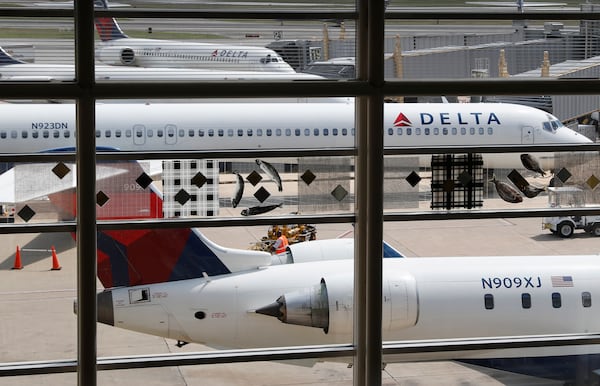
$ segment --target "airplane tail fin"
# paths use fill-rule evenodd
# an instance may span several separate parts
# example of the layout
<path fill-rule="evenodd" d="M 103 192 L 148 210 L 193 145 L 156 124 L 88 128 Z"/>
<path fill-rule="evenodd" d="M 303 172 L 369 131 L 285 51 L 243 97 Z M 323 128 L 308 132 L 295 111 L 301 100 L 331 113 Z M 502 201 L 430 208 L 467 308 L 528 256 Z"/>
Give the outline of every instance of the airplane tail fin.
<path fill-rule="evenodd" d="M 174 228 L 113 230 L 99 231 L 97 235 L 97 274 L 104 288 L 149 284 L 219 275 L 262 266 L 270 262 L 270 254 L 264 252 L 223 248 L 210 241 L 195 228 Z M 97 168 L 97 220 L 137 219 L 154 219 L 163 217 L 163 204 L 162 195 L 154 186 L 151 179 L 144 171 L 138 162 L 112 162 L 99 164 Z M 76 206 L 75 189 L 49 194 L 50 199 L 60 213 L 74 216 Z"/>
<path fill-rule="evenodd" d="M 21 64 L 26 63 L 13 57 L 1 47 L 0 48 L 0 67 L 1 65 L 14 64 Z"/>
<path fill-rule="evenodd" d="M 103 41 L 108 41 L 115 40 L 123 38 L 128 38 L 128 36 L 123 32 L 114 18 L 104 17 L 96 17 L 95 22 L 96 28 L 100 38 Z M 95 7 L 99 9 L 108 9 L 108 5 L 107 0 L 94 0 Z"/>

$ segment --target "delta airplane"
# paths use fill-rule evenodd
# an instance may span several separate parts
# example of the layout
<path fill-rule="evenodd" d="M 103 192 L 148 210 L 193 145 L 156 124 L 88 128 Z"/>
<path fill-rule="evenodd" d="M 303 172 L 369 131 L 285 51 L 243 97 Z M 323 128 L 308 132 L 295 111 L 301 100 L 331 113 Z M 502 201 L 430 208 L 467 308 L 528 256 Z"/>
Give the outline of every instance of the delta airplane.
<path fill-rule="evenodd" d="M 99 231 L 98 236 L 97 274 L 105 290 L 98 294 L 98 321 L 108 325 L 176 340 L 178 344 L 199 343 L 217 348 L 241 348 L 346 343 L 352 343 L 353 298 L 353 244 L 351 239 L 320 240 L 291 245 L 284 254 L 272 256 L 265 252 L 226 248 L 211 242 L 197 229 L 168 229 Z M 551 335 L 600 333 L 600 308 L 597 303 L 600 292 L 600 256 L 531 256 L 428 258 L 402 258 L 394 248 L 385 248 L 383 253 L 382 324 L 384 342 L 441 339 L 468 340 L 497 337 L 539 337 Z M 449 359 L 521 373 L 572 382 L 600 368 L 600 347 L 591 345 L 510 349 L 495 349 L 442 353 L 423 353 L 409 357 L 385 356 L 385 362 Z M 120 198 L 98 208 L 98 218 L 153 218 L 162 217 L 162 198 L 152 183 L 144 189 L 131 189 L 120 174 L 118 184 L 105 180 L 98 181 L 98 189 Z M 49 195 L 49 199 L 60 208 L 74 214 L 72 190 Z M 141 171 L 128 166 L 124 170 L 133 181 Z"/>
<path fill-rule="evenodd" d="M 288 73 L 280 72 L 230 70 L 190 69 L 129 67 L 102 65 L 95 65 L 96 80 L 230 80 L 323 80 L 321 76 L 292 72 Z M 75 71 L 73 65 L 27 63 L 14 58 L 0 47 L 0 81 L 73 81 L 75 77 Z"/>
<path fill-rule="evenodd" d="M 350 148 L 355 144 L 354 103 L 153 103 L 97 104 L 96 138 L 98 146 L 123 151 L 146 151 L 276 149 Z M 398 104 L 388 103 L 384 110 L 384 143 L 387 148 L 484 145 L 505 145 L 574 144 L 591 142 L 588 138 L 565 127 L 555 116 L 537 109 L 521 105 L 486 103 L 462 104 L 433 103 Z M 75 106 L 71 104 L 0 104 L 0 153 L 28 153 L 75 147 Z M 505 168 L 522 167 L 518 155 L 513 156 L 486 154 L 484 161 L 488 168 Z M 553 156 L 539 157 L 545 170 L 552 169 Z"/>
<path fill-rule="evenodd" d="M 274 51 L 265 47 L 185 42 L 128 37 L 121 29 L 114 18 L 98 17 L 96 21 L 96 28 L 101 40 L 96 51 L 96 58 L 105 63 L 111 65 L 153 67 L 200 68 L 261 71 L 288 73 L 296 72 L 281 56 Z M 107 0 L 95 0 L 95 7 L 108 10 Z"/>

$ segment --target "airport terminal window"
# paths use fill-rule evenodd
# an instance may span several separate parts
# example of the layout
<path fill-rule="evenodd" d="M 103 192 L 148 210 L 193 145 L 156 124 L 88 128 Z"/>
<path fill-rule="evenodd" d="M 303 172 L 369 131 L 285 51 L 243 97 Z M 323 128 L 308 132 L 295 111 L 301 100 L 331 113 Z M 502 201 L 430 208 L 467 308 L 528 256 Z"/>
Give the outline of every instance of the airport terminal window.
<path fill-rule="evenodd" d="M 353 82 L 348 82 L 349 86 L 348 91 L 349 94 L 354 94 L 355 91 L 361 95 L 366 95 L 367 97 L 370 95 L 381 95 L 381 90 L 379 85 L 375 81 L 371 87 L 371 84 L 369 80 L 369 87 L 367 88 L 363 87 L 363 85 L 354 87 Z M 308 137 L 312 134 L 312 135 L 317 136 L 321 135 L 323 136 L 327 136 L 331 134 L 335 136 L 341 135 L 345 136 L 349 135 L 347 129 L 342 129 L 341 134 L 339 129 L 332 129 L 330 133 L 328 129 L 323 129 L 321 133 L 319 129 L 315 128 L 305 129 L 303 128 L 298 130 L 304 130 L 304 131 L 298 131 L 296 135 L 300 136 L 302 132 L 304 132 L 304 135 Z M 159 56 L 165 58 L 172 58 L 180 59 L 186 57 L 193 57 L 193 55 L 188 55 L 176 54 L 174 57 L 173 53 L 165 52 L 145 52 L 143 51 L 139 52 L 135 52 L 141 56 Z M 76 93 L 72 92 L 74 96 L 71 97 L 74 99 L 81 98 L 86 102 L 91 95 L 102 95 L 107 92 L 106 90 L 116 90 L 109 87 L 104 89 L 97 94 L 94 93 L 96 85 L 92 82 L 91 87 L 92 89 L 90 94 L 86 88 L 85 93 L 80 92 Z M 126 130 L 125 137 L 130 138 L 134 135 L 136 139 L 132 142 L 137 143 L 142 142 L 137 140 L 137 138 L 142 138 L 146 136 L 151 138 L 153 134 L 153 129 L 148 129 L 147 132 L 144 128 L 144 130 L 136 131 L 135 135 L 130 130 Z M 494 294 L 484 294 L 484 308 L 488 310 L 494 310 L 495 306 Z M 406 132 L 403 132 L 404 128 L 398 128 L 397 135 L 421 135 L 421 128 L 406 128 Z M 477 130 L 479 135 L 484 135 L 486 132 L 491 135 L 493 131 L 491 127 L 481 127 L 477 128 L 470 128 L 471 135 L 475 135 Z M 258 136 L 262 135 L 262 131 L 258 128 L 255 134 L 253 129 L 241 129 L 238 136 L 242 137 L 246 135 L 250 137 L 254 135 Z M 588 292 L 582 292 L 581 295 L 582 303 L 583 307 L 591 307 L 591 294 Z M 521 294 L 522 308 L 527 309 L 531 307 L 531 298 L 530 294 Z M 340 43 L 344 43 L 343 45 L 351 46 L 353 44 L 345 44 L 349 41 L 341 41 L 344 40 L 340 37 L 338 41 L 338 32 L 341 36 L 341 28 L 336 27 L 335 32 L 336 37 L 332 39 L 333 45 Z M 150 301 L 152 293 L 148 289 L 148 292 L 139 294 L 140 296 L 136 296 L 136 301 Z M 559 293 L 553 293 L 552 296 L 552 303 L 554 307 L 561 307 L 561 297 Z M 492 77 L 498 76 L 493 72 L 498 69 L 496 69 L 495 63 L 490 65 L 482 66 L 490 72 L 485 75 Z M 183 137 L 188 129 L 179 129 L 178 134 L 170 131 L 168 133 L 168 138 L 179 137 Z M 548 122 L 548 124 L 544 124 L 544 130 L 552 130 L 556 131 L 556 129 L 560 123 L 558 121 L 554 122 Z M 205 133 L 205 129 L 200 129 L 197 135 L 202 136 L 208 135 L 211 137 L 215 136 L 214 130 L 218 129 L 207 129 L 209 134 Z M 232 63 L 237 62 L 234 58 L 210 58 L 216 61 L 223 62 Z M 229 197 L 222 197 L 215 191 L 214 197 L 210 194 L 206 197 L 212 198 L 223 201 L 228 201 Z M 206 316 L 203 311 L 196 311 L 199 309 L 197 308 L 191 311 L 193 315 L 195 312 L 198 319 L 205 318 Z M 116 137 L 121 137 L 121 132 L 117 131 L 111 134 L 111 131 L 106 131 L 104 134 L 107 139 L 113 135 Z M 437 88 L 427 84 L 424 84 L 425 92 L 431 92 L 435 94 Z M 511 291 L 513 299 L 512 301 L 516 303 L 516 307 L 518 307 L 518 301 L 519 291 Z M 419 191 L 417 186 L 416 190 L 409 192 L 415 194 L 415 196 L 425 195 L 429 194 L 429 191 L 425 192 Z M 186 96 L 177 95 L 177 91 L 173 88 L 172 95 L 167 96 L 166 98 L 183 98 Z M 7 135 L 13 138 L 18 138 L 15 136 L 11 133 L 5 132 L 0 132 L 0 138 L 6 139 Z M 46 87 L 49 91 L 55 86 L 62 86 L 57 82 L 51 82 L 53 86 L 45 86 L 41 81 L 41 88 Z M 193 193 L 190 198 L 192 202 L 193 201 L 202 201 L 205 199 L 200 196 L 197 196 Z M 405 51 L 410 51 L 417 47 L 417 39 L 415 39 L 415 47 L 406 47 L 406 44 L 403 45 Z M 291 131 L 292 129 L 285 129 L 285 135 L 289 137 L 287 139 L 288 143 L 292 135 Z M 356 47 L 352 47 L 352 55 L 355 52 L 366 52 L 362 46 L 360 50 Z M 392 12 L 398 13 L 398 7 L 403 6 L 400 4 L 393 4 Z M 92 223 L 93 220 L 83 215 L 83 223 Z M 52 136 L 57 139 L 60 135 L 60 131 L 52 131 Z M 431 128 L 423 128 L 426 135 L 432 135 Z M 38 130 L 31 133 L 33 138 L 38 138 L 40 134 Z M 42 135 L 44 138 L 48 138 L 50 134 L 48 131 L 42 131 Z M 99 139 L 102 133 L 98 131 L 94 134 L 88 131 L 88 135 L 96 135 Z M 350 215 L 348 216 L 350 217 L 356 208 L 356 202 L 354 207 L 352 207 L 353 204 L 350 205 L 351 209 L 349 211 Z M 400 24 L 396 18 L 392 17 L 389 22 L 391 24 L 396 23 Z M 449 134 L 448 129 L 446 128 L 442 128 L 442 134 L 445 136 Z M 162 129 L 157 131 L 157 136 L 162 137 L 165 135 Z M 467 135 L 467 128 L 465 127 L 460 129 L 462 135 Z M 388 131 L 388 135 L 393 136 L 394 134 L 394 129 L 389 127 Z M 386 60 L 386 71 L 390 69 L 388 68 L 393 60 Z M 433 128 L 433 135 L 439 135 L 439 128 Z M 187 215 L 182 211 L 176 210 L 174 215 Z M 194 137 L 194 130 L 189 130 L 187 135 L 190 137 Z M 473 217 L 477 218 L 485 216 L 478 214 L 475 209 Z M 218 130 L 217 135 L 221 138 L 224 134 L 223 130 Z M 113 95 L 111 96 L 106 96 L 109 98 L 124 98 L 120 95 Z M 458 134 L 458 128 L 452 128 L 452 134 L 454 135 Z M 283 136 L 281 129 L 276 129 L 277 136 Z M 267 129 L 266 135 L 270 136 L 273 134 L 271 129 Z M 69 131 L 63 131 L 63 137 L 69 137 Z M 227 131 L 227 135 L 235 135 L 236 131 Z M 157 96 L 153 96 L 150 90 L 148 97 L 151 98 L 160 98 Z M 7 84 L 8 89 L 17 87 L 16 85 Z M 280 60 L 276 58 L 272 58 L 268 61 L 277 62 Z M 470 34 L 467 38 L 463 39 L 465 43 L 471 38 Z M 288 122 L 283 124 L 291 125 L 295 125 L 295 122 Z M 193 210 L 190 212 L 193 216 L 199 213 Z M 375 213 L 373 216 L 369 215 L 369 218 L 374 218 L 380 213 Z M 394 216 L 386 217 L 386 219 L 391 217 L 392 221 L 396 221 Z M 210 209 L 205 211 L 205 213 L 213 214 Z M 363 227 L 360 231 L 360 234 L 364 234 L 365 231 Z M 380 160 L 374 160 L 375 164 L 379 165 Z M 351 135 L 354 135 L 354 129 L 350 129 Z M 286 197 L 293 193 L 286 191 Z M 282 29 L 287 23 L 281 22 Z M 294 36 L 287 35 L 286 39 L 290 38 L 294 38 Z M 26 139 L 27 135 L 22 133 L 21 136 Z M 504 304 L 501 298 L 501 309 L 503 308 Z M 385 191 L 386 199 L 390 192 Z M 515 29 L 514 25 L 509 25 L 509 28 Z M 212 220 L 208 218 L 208 223 L 212 226 L 211 222 Z M 361 214 L 365 212 L 364 208 L 361 208 Z M 135 226 L 135 222 L 131 221 L 131 226 Z M 256 220 L 256 223 L 261 223 L 262 220 Z M 514 58 L 511 58 L 511 63 L 515 62 Z M 385 214 L 391 213 L 395 215 L 392 211 L 393 209 Z M 252 219 L 248 220 L 243 220 L 252 223 Z M 236 215 L 240 214 L 238 209 L 235 214 Z M 407 72 L 411 67 L 406 66 Z M 496 47 L 489 49 L 496 51 Z M 322 178 L 322 174 L 319 174 L 318 178 Z M 89 85 L 80 85 L 87 88 Z M 368 190 L 373 190 L 372 187 L 368 187 Z M 380 24 L 388 24 L 388 19 L 386 22 Z M 389 77 L 391 75 L 386 73 L 386 77 Z M 262 157 L 264 150 L 260 151 Z M 157 35 L 158 27 L 155 32 L 155 35 Z M 452 213 L 447 217 L 452 218 Z M 439 61 L 445 64 L 445 61 L 441 60 Z M 536 66 L 539 60 L 535 60 Z M 464 66 L 460 68 L 462 69 L 468 68 Z M 399 88 L 393 89 L 397 91 L 400 90 Z M 498 178 L 504 178 L 505 176 L 503 175 Z M 376 238 L 370 238 L 369 242 L 374 239 Z M 202 89 L 200 93 L 201 95 L 204 91 Z M 282 140 L 286 140 L 286 138 L 279 138 Z M 128 143 L 130 144 L 132 141 L 129 139 Z M 507 23 L 505 24 L 510 24 L 507 18 Z M 386 44 L 386 47 L 390 47 L 390 45 Z M 168 63 L 168 61 L 163 61 L 163 63 Z M 258 90 L 256 94 L 261 94 Z M 161 143 L 165 143 L 164 138 Z M 370 166 L 374 163 L 370 161 Z M 259 202 L 263 205 L 263 200 Z M 382 88 L 384 91 L 389 89 Z M 15 133 L 18 135 L 18 129 Z M 226 142 L 220 140 L 217 142 Z M 512 208 L 518 208 L 516 205 Z M 506 93 L 507 89 L 502 92 Z M 91 41 L 87 43 L 91 45 Z M 64 90 L 68 90 L 65 86 Z M 117 92 L 115 91 L 107 91 L 109 92 Z M 221 214 L 217 213 L 216 215 L 218 216 Z M 321 47 L 313 47 L 316 48 L 323 48 Z M 74 86 L 79 86 L 79 83 Z M 382 86 L 387 88 L 387 85 Z M 253 158 L 253 155 L 248 156 Z M 177 7 L 179 3 L 174 6 Z M 506 40 L 511 41 L 510 38 Z M 395 74 L 396 77 L 400 75 Z M 438 83 L 443 84 L 441 81 Z M 89 199 L 90 203 L 93 202 Z M 156 17 L 160 19 L 160 16 Z M 202 24 L 201 22 L 196 24 Z M 383 51 L 381 54 L 383 57 Z M 557 55 L 554 52 L 553 55 Z M 181 60 L 175 60 L 178 62 Z M 264 62 L 268 62 L 265 59 Z M 361 78 L 361 84 L 363 81 Z M 467 90 L 469 87 L 467 84 Z M 85 133 L 85 127 L 83 132 Z M 176 142 L 175 140 L 170 142 Z M 320 153 L 321 151 L 324 149 L 320 149 Z M 397 151 L 394 148 L 393 151 Z M 405 183 L 402 180 L 401 183 Z M 90 187 L 91 185 L 85 185 Z M 271 194 L 273 191 L 271 188 Z M 496 215 L 493 212 L 492 215 Z M 327 217 L 327 214 L 323 215 Z M 538 306 L 536 303 L 536 309 Z M 537 24 L 538 20 L 535 21 Z M 321 23 L 319 23 L 320 28 Z M 286 34 L 288 33 L 286 29 Z M 313 56 L 311 52 L 311 57 Z M 413 134 L 413 129 L 415 131 Z M 360 366 L 355 366 L 358 368 Z M 172 6 L 171 4 L 168 6 Z M 490 13 L 493 11 L 489 11 Z M 517 29 L 520 27 L 516 27 Z M 530 61 L 534 62 L 534 60 Z M 245 130 L 246 134 L 244 134 Z M 400 179 L 404 177 L 402 176 Z M 386 183 L 388 182 L 386 179 Z M 115 201 L 113 198 L 113 202 Z M 546 301 L 548 300 L 546 297 Z M 146 23 L 146 21 L 143 22 Z M 263 39 L 263 37 L 260 38 Z M 227 86 L 224 87 L 227 88 Z M 486 182 L 483 183 L 486 184 Z M 329 192 L 326 193 L 329 194 Z M 350 222 L 350 220 L 347 221 Z"/>

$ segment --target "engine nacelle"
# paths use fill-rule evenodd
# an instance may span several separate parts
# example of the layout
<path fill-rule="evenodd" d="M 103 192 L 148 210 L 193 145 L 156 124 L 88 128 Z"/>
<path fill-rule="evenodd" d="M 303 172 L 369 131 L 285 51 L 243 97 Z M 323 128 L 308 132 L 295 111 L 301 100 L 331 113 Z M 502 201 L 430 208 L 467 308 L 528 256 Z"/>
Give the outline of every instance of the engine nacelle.
<path fill-rule="evenodd" d="M 353 320 L 353 275 L 336 275 L 322 279 L 319 284 L 300 290 L 284 294 L 273 303 L 255 311 L 260 314 L 276 317 L 283 323 L 323 329 L 326 334 L 348 334 L 352 332 Z M 384 275 L 382 295 L 382 327 L 384 332 L 410 327 L 416 324 L 418 316 L 418 306 L 416 281 L 411 275 L 398 273 L 390 275 Z"/>
<path fill-rule="evenodd" d="M 353 259 L 354 255 L 354 240 L 351 238 L 341 238 L 337 239 L 317 240 L 297 243 L 289 245 L 285 253 L 272 256 L 272 265 L 283 264 L 288 264 L 330 260 Z"/>
<path fill-rule="evenodd" d="M 119 47 L 107 47 L 99 48 L 96 52 L 96 58 L 100 61 L 107 64 L 112 65 L 121 65 L 128 66 L 135 65 L 136 59 L 134 50 L 132 48 L 124 46 Z"/>

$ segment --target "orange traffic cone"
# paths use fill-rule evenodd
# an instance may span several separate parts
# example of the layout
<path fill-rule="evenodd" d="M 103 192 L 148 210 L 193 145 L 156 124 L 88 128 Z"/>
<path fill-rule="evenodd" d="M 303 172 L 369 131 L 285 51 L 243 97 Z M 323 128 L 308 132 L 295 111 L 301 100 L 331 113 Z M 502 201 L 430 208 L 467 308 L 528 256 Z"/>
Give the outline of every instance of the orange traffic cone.
<path fill-rule="evenodd" d="M 51 246 L 52 258 L 52 266 L 51 270 L 61 270 L 62 266 L 61 268 L 54 246 Z"/>
<path fill-rule="evenodd" d="M 19 246 L 16 247 L 16 252 L 14 264 L 12 268 L 13 269 L 19 269 L 17 270 L 23 269 L 23 267 L 21 259 L 21 255 Z"/>

